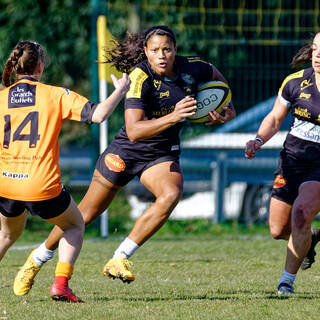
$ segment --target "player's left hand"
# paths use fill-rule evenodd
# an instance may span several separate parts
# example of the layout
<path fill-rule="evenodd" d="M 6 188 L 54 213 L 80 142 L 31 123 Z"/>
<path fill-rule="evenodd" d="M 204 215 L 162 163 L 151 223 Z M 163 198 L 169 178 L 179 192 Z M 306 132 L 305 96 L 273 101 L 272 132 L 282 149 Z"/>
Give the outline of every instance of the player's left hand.
<path fill-rule="evenodd" d="M 219 123 L 222 124 L 231 120 L 235 117 L 236 114 L 234 109 L 231 103 L 230 103 L 227 105 L 222 107 L 223 111 L 220 113 L 219 113 L 216 111 L 210 111 L 208 115 L 209 121 L 204 124 L 207 126 L 208 126 Z"/>

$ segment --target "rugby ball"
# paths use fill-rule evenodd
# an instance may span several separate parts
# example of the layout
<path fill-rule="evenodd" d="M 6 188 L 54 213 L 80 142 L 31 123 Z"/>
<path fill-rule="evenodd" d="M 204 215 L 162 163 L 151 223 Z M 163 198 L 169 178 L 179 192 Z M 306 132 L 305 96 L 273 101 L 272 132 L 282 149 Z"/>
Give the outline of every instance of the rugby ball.
<path fill-rule="evenodd" d="M 226 83 L 219 81 L 209 81 L 211 82 L 202 83 L 198 85 L 196 98 L 197 102 L 197 108 L 195 114 L 187 118 L 193 122 L 205 122 L 209 120 L 208 116 L 209 112 L 215 110 L 219 112 L 223 111 L 222 107 L 229 103 L 232 95 L 229 87 Z"/>

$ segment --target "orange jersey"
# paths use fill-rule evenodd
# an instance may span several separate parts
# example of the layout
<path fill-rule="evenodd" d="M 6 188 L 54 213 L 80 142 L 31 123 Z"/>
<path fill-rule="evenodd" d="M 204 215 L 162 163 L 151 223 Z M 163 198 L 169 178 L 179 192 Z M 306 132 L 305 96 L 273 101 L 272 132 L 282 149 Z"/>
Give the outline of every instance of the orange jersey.
<path fill-rule="evenodd" d="M 62 188 L 60 177 L 58 137 L 64 120 L 73 120 L 91 123 L 92 114 L 96 106 L 86 98 L 76 93 L 64 88 L 47 85 L 39 82 L 29 77 L 25 77 L 13 85 L 0 91 L 0 196 L 11 199 L 26 201 L 37 201 L 50 199 L 59 195 Z"/>

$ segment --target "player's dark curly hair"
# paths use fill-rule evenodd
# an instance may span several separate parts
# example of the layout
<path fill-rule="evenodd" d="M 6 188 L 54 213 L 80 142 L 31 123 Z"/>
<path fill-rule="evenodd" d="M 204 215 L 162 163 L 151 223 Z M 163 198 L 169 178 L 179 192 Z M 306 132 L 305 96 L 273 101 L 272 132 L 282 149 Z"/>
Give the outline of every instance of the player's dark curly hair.
<path fill-rule="evenodd" d="M 150 28 L 144 33 L 134 34 L 127 32 L 127 38 L 123 41 L 113 41 L 113 48 L 109 49 L 105 48 L 105 54 L 106 61 L 103 61 L 103 63 L 112 63 L 118 71 L 122 72 L 129 73 L 135 65 L 142 61 L 147 59 L 144 52 L 144 48 L 147 44 L 148 41 L 152 36 L 157 35 L 168 36 L 176 45 L 176 40 L 175 36 L 173 32 L 169 27 L 160 25 L 161 26 L 154 26 Z"/>
<path fill-rule="evenodd" d="M 293 58 L 291 63 L 291 67 L 294 68 L 299 67 L 306 64 L 310 63 L 310 61 L 312 57 L 312 46 L 314 38 L 317 35 L 313 35 L 313 36 L 297 53 Z"/>
<path fill-rule="evenodd" d="M 28 41 L 21 41 L 15 46 L 6 62 L 2 76 L 3 83 L 7 87 L 11 85 L 11 75 L 13 72 L 16 76 L 19 75 L 32 75 L 34 72 L 39 62 L 44 63 L 45 54 L 43 49 L 41 45 L 35 42 L 27 40 Z"/>

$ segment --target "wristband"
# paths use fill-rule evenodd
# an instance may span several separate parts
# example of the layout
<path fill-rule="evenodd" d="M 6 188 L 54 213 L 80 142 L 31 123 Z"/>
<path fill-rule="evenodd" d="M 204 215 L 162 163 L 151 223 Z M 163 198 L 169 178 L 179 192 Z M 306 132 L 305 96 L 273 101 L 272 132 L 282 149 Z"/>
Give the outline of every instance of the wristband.
<path fill-rule="evenodd" d="M 264 144 L 263 140 L 261 138 L 257 137 L 256 136 L 255 141 L 256 141 L 260 143 L 262 146 Z"/>

